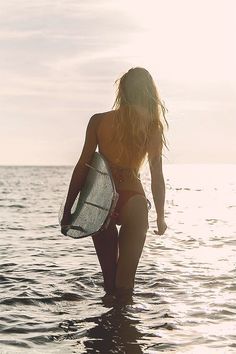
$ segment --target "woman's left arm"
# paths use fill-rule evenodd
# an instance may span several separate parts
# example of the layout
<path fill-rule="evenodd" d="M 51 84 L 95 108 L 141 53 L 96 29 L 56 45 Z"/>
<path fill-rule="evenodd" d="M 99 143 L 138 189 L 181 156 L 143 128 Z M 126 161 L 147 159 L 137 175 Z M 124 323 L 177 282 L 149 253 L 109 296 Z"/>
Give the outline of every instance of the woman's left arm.
<path fill-rule="evenodd" d="M 95 114 L 90 120 L 87 127 L 85 140 L 82 152 L 80 157 L 73 171 L 65 204 L 63 217 L 61 221 L 61 225 L 68 225 L 70 221 L 71 213 L 71 209 L 75 200 L 75 199 L 79 192 L 82 188 L 86 178 L 88 172 L 88 168 L 85 164 L 90 162 L 98 144 L 97 139 L 97 127 L 99 115 Z"/>

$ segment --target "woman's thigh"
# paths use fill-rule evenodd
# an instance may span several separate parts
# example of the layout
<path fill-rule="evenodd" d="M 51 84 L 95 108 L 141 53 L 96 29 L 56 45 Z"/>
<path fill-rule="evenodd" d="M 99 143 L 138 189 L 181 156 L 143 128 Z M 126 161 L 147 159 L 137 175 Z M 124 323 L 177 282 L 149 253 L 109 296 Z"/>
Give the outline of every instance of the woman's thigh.
<path fill-rule="evenodd" d="M 121 227 L 119 233 L 119 259 L 117 267 L 116 287 L 122 287 L 129 288 L 133 287 L 135 274 L 138 264 L 143 248 L 145 240 L 148 227 L 148 213 L 147 202 L 145 197 L 141 195 L 136 195 L 131 197 L 122 209 L 120 215 Z"/>

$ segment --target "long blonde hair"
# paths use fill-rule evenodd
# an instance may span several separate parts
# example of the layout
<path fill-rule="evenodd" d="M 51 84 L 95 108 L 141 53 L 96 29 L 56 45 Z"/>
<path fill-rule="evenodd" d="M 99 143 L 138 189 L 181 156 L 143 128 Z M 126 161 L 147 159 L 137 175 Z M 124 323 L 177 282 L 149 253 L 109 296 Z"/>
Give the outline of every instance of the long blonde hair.
<path fill-rule="evenodd" d="M 167 146 L 164 134 L 164 122 L 168 128 L 168 124 L 165 116 L 166 110 L 164 103 L 162 103 L 159 97 L 156 86 L 150 74 L 146 69 L 139 67 L 132 68 L 115 82 L 118 84 L 117 95 L 113 107 L 116 112 L 116 130 L 115 137 L 120 143 L 121 148 L 120 152 L 120 156 L 124 156 L 131 166 L 141 165 L 147 153 L 148 142 L 153 131 L 157 131 L 159 137 L 157 143 L 159 147 L 158 151 L 162 151 L 163 144 Z M 148 114 L 141 115 L 136 108 L 144 109 Z"/>

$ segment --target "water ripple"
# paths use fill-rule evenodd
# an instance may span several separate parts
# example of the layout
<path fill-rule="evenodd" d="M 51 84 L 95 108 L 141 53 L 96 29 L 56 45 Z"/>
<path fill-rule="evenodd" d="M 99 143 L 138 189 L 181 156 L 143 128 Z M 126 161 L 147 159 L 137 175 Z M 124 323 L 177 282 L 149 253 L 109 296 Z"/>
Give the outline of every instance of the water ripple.
<path fill-rule="evenodd" d="M 133 302 L 128 304 L 103 298 L 101 273 L 91 239 L 73 240 L 62 237 L 57 223 L 57 210 L 66 188 L 71 172 L 71 168 L 63 167 L 1 168 L 1 180 L 0 187 L 1 197 L 0 244 L 1 248 L 0 289 L 0 346 L 3 353 L 105 353 L 146 353 L 150 354 L 161 352 L 222 354 L 235 352 L 235 324 L 236 316 L 235 293 L 236 289 L 235 280 L 236 273 L 235 260 L 236 252 L 235 229 L 235 178 L 231 178 L 235 172 L 225 168 L 225 177 L 231 179 L 227 185 L 222 185 L 222 181 L 214 174 L 210 181 L 191 180 L 188 173 L 183 173 L 183 168 L 170 166 L 167 170 L 167 220 L 169 227 L 165 236 L 161 237 L 154 234 L 156 226 L 154 211 L 150 210 L 150 225 L 144 250 L 137 273 Z M 151 200 L 150 189 L 146 185 L 147 194 Z M 148 181 L 144 175 L 144 185 Z M 204 171 L 195 176 L 204 175 Z"/>

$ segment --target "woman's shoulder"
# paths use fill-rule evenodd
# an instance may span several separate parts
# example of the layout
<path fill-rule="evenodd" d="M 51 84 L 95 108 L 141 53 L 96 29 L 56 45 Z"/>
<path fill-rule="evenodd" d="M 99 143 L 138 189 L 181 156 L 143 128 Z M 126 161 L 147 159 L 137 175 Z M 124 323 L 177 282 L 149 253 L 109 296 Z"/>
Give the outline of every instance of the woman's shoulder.
<path fill-rule="evenodd" d="M 101 120 L 103 120 L 103 118 L 105 118 L 114 117 L 115 113 L 115 111 L 113 110 L 109 111 L 108 111 L 100 113 L 96 113 L 91 117 L 89 121 L 89 125 L 95 126 L 96 125 L 100 124 Z"/>
<path fill-rule="evenodd" d="M 100 119 L 104 117 L 113 116 L 115 115 L 115 110 L 112 110 L 108 111 L 99 113 L 95 113 L 91 118 L 91 120 L 96 120 Z"/>
<path fill-rule="evenodd" d="M 113 114 L 114 116 L 114 111 L 106 111 L 108 112 L 96 113 L 90 118 L 90 119 L 87 126 L 87 132 L 90 133 L 94 134 L 97 136 L 100 134 L 101 130 L 101 128 L 103 132 L 104 127 L 109 126 L 110 126 L 110 124 L 106 125 L 107 119 L 112 119 Z"/>

